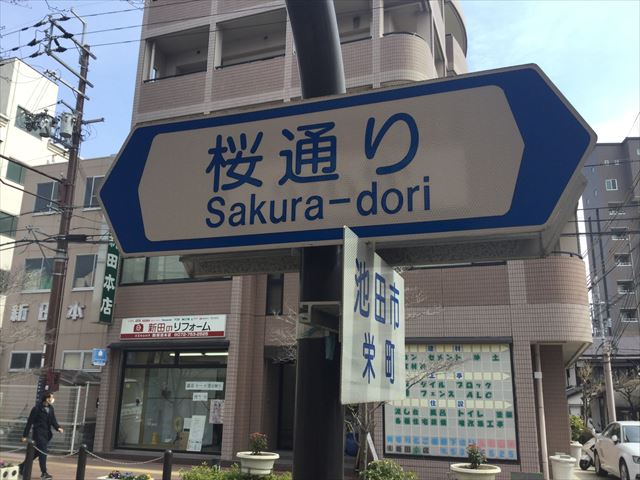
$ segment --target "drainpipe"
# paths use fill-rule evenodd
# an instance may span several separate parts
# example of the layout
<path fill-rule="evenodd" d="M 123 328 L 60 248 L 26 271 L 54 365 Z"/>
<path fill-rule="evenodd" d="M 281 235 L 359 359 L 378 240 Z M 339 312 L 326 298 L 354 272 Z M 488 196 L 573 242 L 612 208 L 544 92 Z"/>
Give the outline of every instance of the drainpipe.
<path fill-rule="evenodd" d="M 538 414 L 538 426 L 540 441 L 542 467 L 544 478 L 546 480 L 550 480 L 549 471 L 549 464 L 546 431 L 546 425 L 543 394 L 542 372 L 541 361 L 540 347 L 539 343 L 534 345 L 535 367 L 534 376 L 536 387 L 536 394 Z"/>

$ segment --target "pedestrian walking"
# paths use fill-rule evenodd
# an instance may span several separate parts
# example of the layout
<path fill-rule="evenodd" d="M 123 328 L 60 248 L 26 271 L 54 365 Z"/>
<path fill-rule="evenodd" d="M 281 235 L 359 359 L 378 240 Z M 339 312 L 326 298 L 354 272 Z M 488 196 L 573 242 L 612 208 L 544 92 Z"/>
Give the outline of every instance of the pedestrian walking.
<path fill-rule="evenodd" d="M 22 442 L 25 443 L 32 429 L 32 438 L 36 447 L 36 455 L 39 461 L 42 479 L 52 479 L 53 477 L 48 473 L 46 464 L 47 460 L 48 445 L 53 435 L 52 428 L 63 434 L 63 428 L 60 427 L 55 416 L 53 405 L 55 400 L 52 392 L 47 392 L 43 396 L 41 401 L 32 408 L 26 425 L 23 433 Z M 24 462 L 20 466 L 20 473 L 22 473 Z"/>

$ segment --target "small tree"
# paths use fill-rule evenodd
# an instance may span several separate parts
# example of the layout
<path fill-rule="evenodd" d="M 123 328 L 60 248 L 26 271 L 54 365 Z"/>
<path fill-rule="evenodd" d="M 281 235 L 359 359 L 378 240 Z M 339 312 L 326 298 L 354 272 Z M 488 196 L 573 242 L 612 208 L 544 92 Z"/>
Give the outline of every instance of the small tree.
<path fill-rule="evenodd" d="M 614 377 L 614 390 L 622 397 L 629 407 L 630 413 L 632 419 L 638 419 L 638 413 L 640 410 L 640 370 L 633 369 L 631 370 L 617 373 Z"/>
<path fill-rule="evenodd" d="M 577 369 L 578 376 L 581 382 L 582 392 L 582 418 L 585 425 L 589 425 L 588 421 L 591 416 L 591 406 L 592 402 L 603 390 L 603 383 L 601 378 L 595 374 L 592 362 L 585 360 Z"/>

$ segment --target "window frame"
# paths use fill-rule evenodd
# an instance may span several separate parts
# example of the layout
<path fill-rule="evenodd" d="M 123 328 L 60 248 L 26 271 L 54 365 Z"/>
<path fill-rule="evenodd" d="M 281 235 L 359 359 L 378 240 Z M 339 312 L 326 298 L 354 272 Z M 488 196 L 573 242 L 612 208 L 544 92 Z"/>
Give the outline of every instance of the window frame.
<path fill-rule="evenodd" d="M 6 179 L 17 185 L 24 186 L 24 181 L 26 173 L 26 169 L 21 165 L 11 160 L 7 160 L 7 167 L 5 171 L 5 179 Z M 18 180 L 9 176 L 9 169 L 12 165 L 20 169 L 19 171 L 20 173 Z"/>
<path fill-rule="evenodd" d="M 157 280 L 149 280 L 149 267 L 150 257 L 128 257 L 126 258 L 122 258 L 118 276 L 119 274 L 118 285 L 122 286 L 151 285 L 177 283 L 189 283 L 211 281 L 227 281 L 232 279 L 232 276 L 216 275 L 208 277 L 196 278 L 191 278 L 189 277 L 181 279 Z M 123 280 L 125 269 L 124 265 L 126 261 L 130 261 L 135 259 L 139 260 L 144 258 L 144 272 L 142 281 L 124 282 Z"/>
<path fill-rule="evenodd" d="M 608 178 L 610 179 L 605 179 L 605 187 L 606 191 L 617 191 L 618 189 L 618 185 L 617 178 Z"/>
<path fill-rule="evenodd" d="M 620 253 L 618 254 L 614 254 L 614 261 L 617 267 L 618 266 L 632 266 L 632 262 L 631 255 L 630 253 Z M 619 261 L 619 257 L 627 257 L 629 261 L 623 262 Z"/>
<path fill-rule="evenodd" d="M 97 262 L 98 254 L 78 254 L 75 258 L 74 270 L 72 280 L 72 291 L 89 291 L 94 290 L 95 286 Z M 75 284 L 77 279 L 78 259 L 81 257 L 89 257 L 91 256 L 93 257 L 92 280 L 92 285 L 90 286 L 76 287 Z"/>
<path fill-rule="evenodd" d="M 32 260 L 41 260 L 40 268 L 40 272 L 39 283 L 38 288 L 25 288 L 24 282 L 23 285 L 22 293 L 37 293 L 50 292 L 51 286 L 47 288 L 41 288 L 43 276 L 42 275 L 43 270 L 45 267 L 45 261 L 50 259 L 51 263 L 51 284 L 53 280 L 53 272 L 54 262 L 52 258 L 44 257 L 36 257 L 32 258 L 25 258 L 25 274 L 29 274 L 26 265 L 27 261 Z"/>
<path fill-rule="evenodd" d="M 0 210 L 0 235 L 6 237 L 15 239 L 17 234 L 18 216 L 16 216 Z M 2 231 L 2 222 L 6 221 L 7 220 L 12 222 L 11 228 L 5 231 Z"/>
<path fill-rule="evenodd" d="M 52 204 L 60 204 L 60 193 L 59 182 L 52 181 L 50 182 L 40 182 L 36 184 L 36 191 L 37 197 L 35 197 L 35 201 L 33 209 L 33 216 L 44 215 L 49 215 L 59 213 L 58 210 L 52 209 Z M 39 191 L 41 185 L 53 185 L 51 191 L 50 198 L 48 198 L 48 209 L 42 209 L 38 205 L 38 203 L 43 201 L 47 197 L 44 193 Z"/>
<path fill-rule="evenodd" d="M 60 368 L 64 370 L 76 371 L 91 372 L 100 372 L 103 367 L 91 365 L 94 368 L 87 369 L 83 368 L 84 366 L 85 358 L 88 356 L 92 361 L 93 350 L 64 350 L 62 353 Z M 77 354 L 80 353 L 80 369 L 65 369 L 64 366 L 65 362 L 64 362 L 66 354 Z"/>
<path fill-rule="evenodd" d="M 31 358 L 32 354 L 36 354 L 41 355 L 41 363 L 42 361 L 42 351 L 33 351 L 17 350 L 11 352 L 9 360 L 8 371 L 11 372 L 24 372 L 41 368 L 42 367 L 29 367 L 31 362 Z M 25 368 L 11 368 L 11 365 L 14 354 L 26 354 L 27 356 L 25 362 Z"/>
<path fill-rule="evenodd" d="M 623 227 L 619 228 L 612 228 L 611 231 L 611 239 L 614 241 L 628 241 L 629 239 L 629 235 L 628 228 L 626 227 Z"/>
<path fill-rule="evenodd" d="M 97 210 L 101 209 L 100 203 L 98 201 L 98 192 L 95 191 L 96 187 L 96 179 L 102 179 L 101 186 L 104 180 L 105 176 L 103 175 L 97 175 L 95 176 L 87 177 L 85 185 L 85 191 L 83 203 L 83 210 Z M 88 195 L 89 191 L 89 182 L 91 182 L 91 186 L 90 195 Z M 95 198 L 95 204 L 91 201 Z M 89 200 L 89 204 L 87 204 L 87 200 Z"/>
<path fill-rule="evenodd" d="M 623 295 L 633 294 L 634 292 L 634 284 L 633 280 L 629 279 L 625 279 L 627 280 L 617 280 L 616 283 L 616 290 L 618 294 Z M 627 290 L 628 289 L 620 289 L 626 285 L 630 285 L 631 288 Z"/>
<path fill-rule="evenodd" d="M 621 322 L 628 323 L 637 323 L 638 321 L 638 316 L 637 309 L 631 308 L 621 308 L 620 311 L 620 316 Z M 627 313 L 629 312 L 633 312 L 633 316 L 623 316 L 623 312 Z"/>

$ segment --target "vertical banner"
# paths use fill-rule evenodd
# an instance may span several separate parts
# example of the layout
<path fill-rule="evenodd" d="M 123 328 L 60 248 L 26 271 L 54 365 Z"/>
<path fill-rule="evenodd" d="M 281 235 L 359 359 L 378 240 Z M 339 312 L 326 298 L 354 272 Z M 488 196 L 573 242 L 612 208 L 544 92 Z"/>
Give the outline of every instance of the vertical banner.
<path fill-rule="evenodd" d="M 345 227 L 344 232 L 343 286 L 342 345 L 341 404 L 363 403 L 406 399 L 405 361 L 404 288 L 404 279 L 376 254 L 370 243 L 357 237 L 350 229 Z"/>
<path fill-rule="evenodd" d="M 113 319 L 113 311 L 116 285 L 118 276 L 119 260 L 119 252 L 111 234 L 109 236 L 109 241 L 106 258 L 104 275 L 100 305 L 99 317 L 98 321 L 101 323 L 111 324 Z"/>

